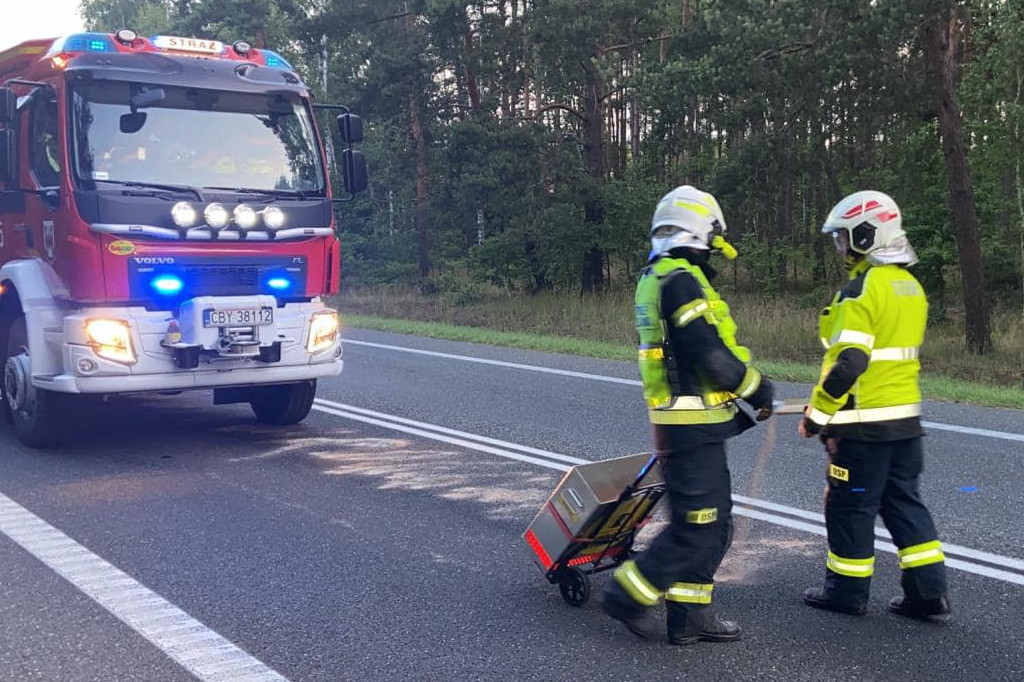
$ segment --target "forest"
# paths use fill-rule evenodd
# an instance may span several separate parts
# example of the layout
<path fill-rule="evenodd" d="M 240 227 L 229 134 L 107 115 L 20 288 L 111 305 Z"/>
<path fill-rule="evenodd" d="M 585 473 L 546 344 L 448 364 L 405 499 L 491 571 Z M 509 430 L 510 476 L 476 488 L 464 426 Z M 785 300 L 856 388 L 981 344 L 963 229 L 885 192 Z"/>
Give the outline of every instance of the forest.
<path fill-rule="evenodd" d="M 306 0 L 82 0 L 82 15 L 91 29 L 196 35 L 269 47 L 292 61 L 321 101 L 345 103 L 366 120 L 372 191 L 338 211 L 346 288 L 408 286 L 425 293 L 486 287 L 525 297 L 553 291 L 582 297 L 629 289 L 645 262 L 650 214 L 659 196 L 677 184 L 691 183 L 717 195 L 741 258 L 722 275 L 732 288 L 770 295 L 798 295 L 842 282 L 841 266 L 819 226 L 833 203 L 851 191 L 876 188 L 893 196 L 903 209 L 905 226 L 921 260 L 914 270 L 931 296 L 933 318 L 963 317 L 967 348 L 980 354 L 992 349 L 992 314 L 1024 316 L 1024 100 L 1024 0 Z"/>

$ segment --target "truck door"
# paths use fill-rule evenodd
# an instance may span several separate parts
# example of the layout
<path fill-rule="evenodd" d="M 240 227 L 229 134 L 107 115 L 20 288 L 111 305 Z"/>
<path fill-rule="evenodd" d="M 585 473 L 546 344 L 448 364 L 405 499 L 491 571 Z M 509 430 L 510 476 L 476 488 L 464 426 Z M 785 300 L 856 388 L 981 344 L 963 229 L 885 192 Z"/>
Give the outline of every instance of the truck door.
<path fill-rule="evenodd" d="M 62 160 L 57 102 L 51 90 L 41 89 L 35 92 L 30 101 L 25 114 L 27 118 L 25 143 L 28 174 L 26 188 L 34 191 L 26 192 L 25 201 L 24 242 L 25 253 L 21 257 L 40 258 L 52 264 L 57 260 L 57 226 L 61 196 L 61 182 L 65 169 Z"/>

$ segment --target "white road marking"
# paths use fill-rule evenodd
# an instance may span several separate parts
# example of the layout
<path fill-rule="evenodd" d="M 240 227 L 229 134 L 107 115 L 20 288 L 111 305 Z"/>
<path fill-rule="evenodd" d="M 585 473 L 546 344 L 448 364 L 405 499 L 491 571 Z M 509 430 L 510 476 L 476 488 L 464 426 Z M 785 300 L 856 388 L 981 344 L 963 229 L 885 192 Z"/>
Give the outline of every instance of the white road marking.
<path fill-rule="evenodd" d="M 203 682 L 240 682 L 247 679 L 256 682 L 288 682 L 284 677 L 100 557 L 94 554 L 5 495 L 0 494 L 0 532 L 9 538 L 81 591 Z M 174 617 L 174 622 L 169 626 L 165 620 Z"/>
<path fill-rule="evenodd" d="M 969 435 L 981 436 L 1019 442 L 1024 442 L 1024 435 L 998 431 L 993 431 L 971 427 L 960 426 L 922 420 L 922 425 L 926 428 L 942 431 L 953 432 Z"/>
<path fill-rule="evenodd" d="M 317 398 L 314 409 L 323 413 L 406 433 L 559 471 L 568 471 L 572 465 L 593 461 L 560 454 L 388 414 Z M 734 513 L 785 527 L 826 536 L 823 514 L 746 496 L 734 494 Z M 1024 576 L 962 559 L 958 557 L 968 558 L 1024 572 L 1024 560 L 986 552 L 943 542 L 943 548 L 947 556 L 947 565 L 953 568 L 1015 584 L 1024 585 Z M 898 549 L 889 541 L 892 537 L 884 528 L 876 528 L 876 548 L 894 555 Z"/>
<path fill-rule="evenodd" d="M 480 442 L 530 454 L 538 455 L 550 459 L 576 464 L 585 463 L 589 460 L 582 459 L 514 443 L 426 423 L 374 411 L 351 405 L 343 404 L 319 398 L 316 402 L 320 404 L 380 419 L 386 419 L 393 422 L 421 428 L 461 438 L 467 438 Z"/>
<path fill-rule="evenodd" d="M 963 557 L 1018 570 L 1024 572 L 1024 560 L 1004 556 L 953 544 L 943 541 L 943 548 L 946 554 L 957 554 Z M 825 520 L 823 514 L 736 494 L 733 495 L 734 501 L 747 505 L 790 515 L 824 524 Z M 891 541 L 891 534 L 884 528 L 876 526 L 875 531 L 876 536 Z"/>
<path fill-rule="evenodd" d="M 640 386 L 639 381 L 609 376 L 544 367 L 447 353 L 383 344 L 355 340 L 345 338 L 343 344 L 350 344 L 422 355 L 515 369 L 545 373 L 633 386 Z"/>
<path fill-rule="evenodd" d="M 551 461 L 523 455 L 486 446 L 476 442 L 445 436 L 437 433 L 374 418 L 322 405 L 316 404 L 313 409 L 336 416 L 418 436 L 491 454 L 561 471 L 568 470 L 567 466 Z"/>
<path fill-rule="evenodd" d="M 742 506 L 734 506 L 733 512 L 739 515 L 814 534 L 824 537 L 828 536 L 825 527 L 790 519 L 754 509 L 750 509 Z M 1018 585 L 1024 585 L 1024 576 L 988 566 L 961 560 L 947 555 L 945 562 L 948 567 Z M 875 549 L 893 554 L 897 554 L 897 548 L 891 543 L 876 539 Z M 954 546 L 943 543 L 943 549 L 950 555 Z"/>
<path fill-rule="evenodd" d="M 578 372 L 533 365 L 502 361 L 450 353 L 446 353 L 350 339 L 345 339 L 343 343 L 374 348 L 489 365 L 519 370 L 537 372 L 615 384 L 633 386 L 641 386 L 641 381 L 590 373 Z M 976 428 L 929 421 L 922 421 L 923 426 L 930 429 L 1018 442 L 1024 442 L 1024 434 Z"/>

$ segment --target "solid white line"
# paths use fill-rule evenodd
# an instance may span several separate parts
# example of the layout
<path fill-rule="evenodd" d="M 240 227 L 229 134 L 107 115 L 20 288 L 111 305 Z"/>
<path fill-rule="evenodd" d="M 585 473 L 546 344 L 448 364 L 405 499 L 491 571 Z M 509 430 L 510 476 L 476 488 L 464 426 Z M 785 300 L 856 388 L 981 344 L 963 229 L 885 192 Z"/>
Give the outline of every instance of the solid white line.
<path fill-rule="evenodd" d="M 591 461 L 518 444 L 388 414 L 322 399 L 317 399 L 316 404 L 342 411 L 361 415 L 390 423 L 397 423 L 415 427 L 419 430 L 440 433 L 456 437 L 460 440 L 479 442 L 510 450 L 535 455 L 557 461 L 573 464 L 583 464 Z M 736 502 L 809 520 L 819 524 L 825 523 L 823 514 L 736 494 L 732 497 Z M 952 544 L 943 543 L 947 552 L 1006 567 L 1024 571 L 1024 560 L 1015 559 Z M 891 539 L 891 535 L 883 528 L 875 528 L 876 536 L 886 539 Z"/>
<path fill-rule="evenodd" d="M 325 413 L 470 449 L 563 472 L 571 468 L 568 464 L 584 464 L 592 461 L 558 455 L 568 463 L 533 457 L 484 444 L 480 442 L 505 443 L 494 439 L 367 410 L 359 410 L 377 415 L 373 417 L 350 410 L 324 406 L 331 401 L 317 400 L 313 409 Z M 797 508 L 745 496 L 734 494 L 734 512 L 739 515 L 822 536 L 827 536 L 823 515 Z M 944 551 L 948 554 L 956 554 L 1011 568 L 1024 569 L 1024 561 L 943 542 Z M 949 557 L 946 563 L 951 567 L 979 575 L 996 578 L 1011 583 L 1024 585 L 1024 576 Z M 895 555 L 898 549 L 885 539 L 892 539 L 886 530 L 876 527 L 876 548 Z M 782 516 L 761 509 L 781 512 L 790 516 Z M 548 452 L 531 448 L 535 454 Z M 518 450 L 527 447 L 515 445 Z M 457 438 L 444 434 L 457 434 Z M 417 428 L 407 424 L 416 424 Z"/>
<path fill-rule="evenodd" d="M 432 431 L 501 447 L 511 450 L 537 455 L 551 459 L 576 464 L 582 464 L 590 461 L 582 459 L 501 440 L 400 417 L 323 399 L 318 399 L 314 402 L 320 405 L 373 417 Z"/>
<path fill-rule="evenodd" d="M 922 426 L 936 430 L 987 437 L 1019 442 L 1024 442 L 1024 435 L 998 431 L 993 431 L 971 427 L 960 426 L 928 421 L 922 421 Z"/>
<path fill-rule="evenodd" d="M 343 343 L 422 355 L 515 369 L 538 372 L 632 386 L 637 386 L 641 385 L 639 381 L 589 373 L 572 371 L 503 361 L 426 350 L 361 341 L 346 338 Z"/>
<path fill-rule="evenodd" d="M 557 375 L 629 386 L 641 386 L 641 381 L 590 373 L 569 371 L 546 367 L 467 356 L 364 341 L 345 339 L 344 343 L 348 344 L 442 358 L 514 369 Z M 1020 434 L 927 421 L 922 421 L 922 425 L 926 428 L 969 435 L 1019 442 L 1024 442 L 1024 434 Z"/>
<path fill-rule="evenodd" d="M 0 493 L 0 531 L 171 658 L 202 682 L 235 682 L 257 670 L 269 682 L 288 682 L 284 677 L 138 582 L 4 495 Z M 172 614 L 201 634 L 201 640 L 171 636 L 159 622 Z M 225 656 L 230 656 L 235 665 L 225 667 Z M 148 601 L 144 606 L 137 603 L 140 598 Z M 114 584 L 124 586 L 114 590 L 109 589 Z M 240 675 L 233 674 L 231 669 L 238 669 Z"/>
<path fill-rule="evenodd" d="M 314 405 L 313 409 L 336 416 L 418 436 L 488 453 L 565 472 L 569 467 L 549 460 L 545 460 L 496 449 L 479 443 L 461 439 L 448 437 L 440 434 L 399 424 L 319 405 Z"/>
<path fill-rule="evenodd" d="M 1024 560 L 1004 556 L 949 543 L 943 542 L 943 550 L 948 554 L 957 554 L 965 558 L 969 558 L 1010 568 L 1024 571 Z M 824 524 L 825 520 L 823 514 L 736 494 L 732 495 L 735 502 L 778 512 Z M 875 535 L 880 538 L 891 539 L 891 534 L 885 528 L 875 527 Z"/>

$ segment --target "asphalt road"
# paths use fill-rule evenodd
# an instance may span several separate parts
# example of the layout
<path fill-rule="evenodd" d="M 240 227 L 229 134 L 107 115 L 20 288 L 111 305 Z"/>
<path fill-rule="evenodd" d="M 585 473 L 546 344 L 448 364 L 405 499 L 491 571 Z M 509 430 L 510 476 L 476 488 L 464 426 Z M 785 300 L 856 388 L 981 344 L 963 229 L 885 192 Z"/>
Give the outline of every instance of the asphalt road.
<path fill-rule="evenodd" d="M 72 416 L 72 443 L 47 454 L 28 450 L 0 430 L 0 680 L 377 680 L 1024 680 L 1024 504 L 1024 413 L 929 403 L 925 493 L 949 550 L 955 619 L 943 627 L 905 621 L 885 613 L 884 602 L 899 589 L 896 558 L 880 550 L 871 612 L 860 619 L 813 611 L 800 604 L 800 591 L 822 578 L 825 546 L 819 518 L 824 462 L 817 445 L 796 439 L 794 418 L 778 418 L 732 442 L 730 453 L 739 518 L 737 539 L 720 573 L 716 599 L 721 611 L 745 627 L 741 643 L 680 648 L 638 641 L 602 615 L 595 602 L 571 609 L 534 566 L 519 535 L 571 462 L 612 457 L 650 448 L 632 365 L 350 330 L 343 376 L 322 385 L 317 409 L 302 426 L 281 430 L 258 426 L 244 407 L 212 407 L 204 394 L 86 406 Z M 784 386 L 785 395 L 800 396 L 806 388 Z"/>

